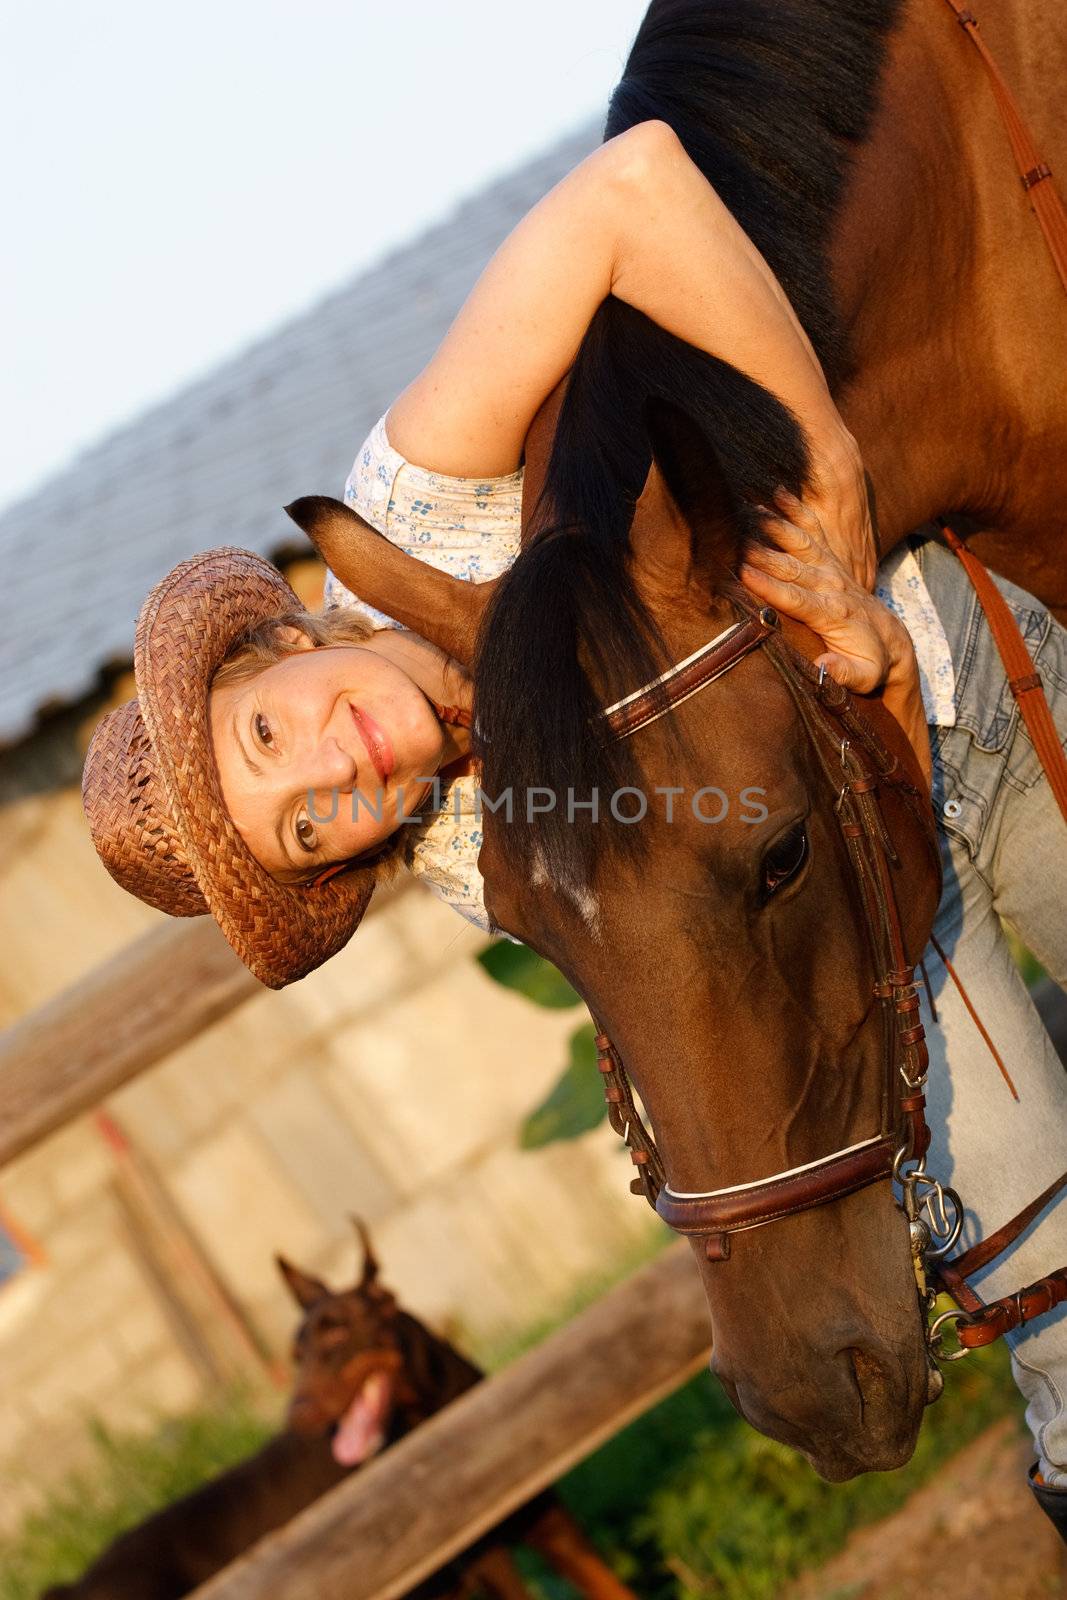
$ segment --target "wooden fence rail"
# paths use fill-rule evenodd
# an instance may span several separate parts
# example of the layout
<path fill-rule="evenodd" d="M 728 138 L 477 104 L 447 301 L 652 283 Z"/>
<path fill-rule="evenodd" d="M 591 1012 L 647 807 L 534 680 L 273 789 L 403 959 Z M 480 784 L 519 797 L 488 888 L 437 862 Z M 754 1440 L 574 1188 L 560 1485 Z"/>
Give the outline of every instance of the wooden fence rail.
<path fill-rule="evenodd" d="M 191 1039 L 252 996 L 267 992 L 235 956 L 211 917 L 165 920 L 55 997 L 0 1033 L 0 1168 Z M 374 916 L 415 886 L 405 883 L 377 893 L 367 917 Z"/>
<path fill-rule="evenodd" d="M 396 1600 L 707 1363 L 709 1343 L 708 1313 L 701 1283 L 688 1245 L 680 1242 L 499 1374 L 477 1386 L 195 1592 L 197 1600 Z"/>
<path fill-rule="evenodd" d="M 0 1034 L 0 1165 L 4 1164 L 168 1054 L 262 988 L 239 961 L 210 917 L 169 921 L 118 952 L 80 980 Z"/>

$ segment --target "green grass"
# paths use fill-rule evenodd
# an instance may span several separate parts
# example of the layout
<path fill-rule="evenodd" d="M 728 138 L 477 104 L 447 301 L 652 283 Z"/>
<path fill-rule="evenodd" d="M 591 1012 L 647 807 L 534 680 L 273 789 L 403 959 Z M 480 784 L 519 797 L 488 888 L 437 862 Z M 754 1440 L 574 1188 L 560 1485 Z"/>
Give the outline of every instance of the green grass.
<path fill-rule="evenodd" d="M 1043 968 L 1037 959 L 1022 942 L 1012 929 L 1004 923 L 1003 928 L 1015 962 L 1028 986 L 1032 988 L 1045 974 Z"/>
<path fill-rule="evenodd" d="M 622 1432 L 562 1480 L 559 1491 L 610 1561 L 644 1600 L 775 1600 L 792 1577 L 832 1555 L 853 1528 L 888 1514 L 996 1417 L 1022 1405 L 1010 1378 L 1006 1350 L 981 1353 L 946 1370 L 946 1394 L 928 1413 L 913 1463 L 897 1473 L 867 1476 L 844 1485 L 826 1485 L 793 1453 L 762 1438 L 740 1421 L 711 1377 L 702 1374 Z M 118 1435 L 94 1424 L 95 1463 L 54 1492 L 45 1508 L 28 1519 L 17 1538 L 0 1545 L 0 1600 L 33 1600 L 47 1584 L 73 1579 L 120 1531 L 257 1448 L 272 1429 L 239 1394 L 214 1408 L 165 1423 L 147 1438 Z M 522 1557 L 524 1569 L 537 1600 L 573 1600 L 574 1591 L 531 1558 Z M 492 1352 L 494 1366 L 514 1357 L 552 1329 L 547 1322 Z M 609 1284 L 605 1277 L 572 1298 L 553 1323 L 573 1314 Z"/>
<path fill-rule="evenodd" d="M 895 1473 L 865 1475 L 846 1484 L 826 1485 L 797 1454 L 760 1436 L 738 1419 L 710 1375 L 697 1378 L 623 1432 L 568 1475 L 559 1487 L 569 1505 L 619 1572 L 644 1600 L 775 1600 L 792 1578 L 832 1556 L 854 1528 L 887 1516 L 995 1418 L 1023 1407 L 1010 1375 L 1006 1349 L 997 1348 L 946 1369 L 945 1395 L 928 1413 L 913 1461 Z M 541 1600 L 570 1600 L 571 1590 L 539 1569 L 535 1578 Z"/>
<path fill-rule="evenodd" d="M 73 1475 L 52 1493 L 43 1509 L 28 1516 L 16 1538 L 0 1543 L 0 1600 L 34 1600 L 46 1585 L 73 1580 L 117 1534 L 258 1449 L 274 1429 L 240 1391 L 223 1398 L 216 1407 L 162 1423 L 148 1436 L 113 1433 L 99 1423 L 90 1423 L 94 1447 L 93 1466 Z"/>
<path fill-rule="evenodd" d="M 895 1473 L 867 1475 L 844 1485 L 826 1485 L 796 1453 L 759 1435 L 737 1417 L 716 1381 L 702 1374 L 624 1430 L 561 1481 L 559 1491 L 621 1576 L 646 1600 L 775 1600 L 789 1580 L 831 1557 L 855 1528 L 891 1514 L 945 1462 L 998 1418 L 1014 1410 L 1021 1424 L 1022 1399 L 1012 1380 L 1006 1348 L 998 1346 L 946 1367 L 944 1396 L 928 1410 L 913 1461 Z M 480 1350 L 477 1358 L 492 1372 L 518 1357 L 674 1240 L 666 1230 L 632 1252 L 616 1271 L 591 1280 L 549 1316 L 515 1336 Z M 534 1558 L 522 1557 L 523 1571 L 537 1600 L 572 1600 L 576 1592 Z"/>

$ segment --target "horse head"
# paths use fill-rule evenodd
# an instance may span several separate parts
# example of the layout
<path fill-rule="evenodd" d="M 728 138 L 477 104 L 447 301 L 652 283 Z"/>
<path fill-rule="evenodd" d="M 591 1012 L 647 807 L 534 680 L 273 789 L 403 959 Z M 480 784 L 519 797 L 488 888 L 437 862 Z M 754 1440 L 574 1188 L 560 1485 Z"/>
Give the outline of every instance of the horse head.
<path fill-rule="evenodd" d="M 583 996 L 629 1072 L 651 1122 L 669 1190 L 658 1209 L 691 1236 L 712 1314 L 715 1368 L 737 1407 L 760 1430 L 800 1448 L 827 1478 L 899 1465 L 910 1453 L 928 1394 L 928 1368 L 907 1233 L 887 1175 L 900 1134 L 901 1096 L 884 978 L 891 959 L 873 894 L 876 862 L 840 792 L 858 773 L 872 829 L 887 834 L 886 864 L 906 963 L 914 966 L 926 941 L 940 891 L 936 850 L 918 773 L 899 729 L 875 697 L 858 708 L 836 685 L 820 686 L 809 661 L 821 647 L 808 630 L 784 620 L 724 672 L 627 736 L 630 794 L 613 808 L 605 791 L 580 866 L 526 816 L 486 814 L 481 862 L 491 918 L 556 963 Z M 721 477 L 701 462 L 699 503 L 688 500 L 684 436 L 676 432 L 658 450 L 632 517 L 625 556 L 629 575 L 670 662 L 682 662 L 757 610 L 734 581 L 744 538 L 742 522 Z M 585 657 L 601 707 L 618 699 L 618 678 L 597 681 L 607 654 L 593 647 Z M 496 624 L 511 636 L 506 577 L 495 600 Z M 833 1172 L 858 1184 L 827 1182 L 826 1157 L 860 1148 Z M 781 1206 L 764 1179 L 794 1173 Z M 606 752 L 604 725 L 593 719 L 582 737 Z M 802 1191 L 811 1178 L 832 1196 L 814 1207 Z M 485 786 L 516 775 L 488 759 Z M 487 754 L 499 726 L 490 697 Z M 531 517 L 536 459 L 528 453 Z M 558 791 L 566 772 L 539 775 Z M 671 1196 L 720 1196 L 711 1205 Z"/>

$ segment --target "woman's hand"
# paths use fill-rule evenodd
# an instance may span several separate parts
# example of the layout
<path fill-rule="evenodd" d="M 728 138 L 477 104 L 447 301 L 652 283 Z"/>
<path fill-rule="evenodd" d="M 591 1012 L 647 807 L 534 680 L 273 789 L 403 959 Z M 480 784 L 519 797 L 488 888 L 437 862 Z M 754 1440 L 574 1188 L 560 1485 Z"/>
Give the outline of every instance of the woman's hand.
<path fill-rule="evenodd" d="M 779 549 L 752 548 L 740 570 L 741 581 L 762 601 L 808 625 L 828 647 L 816 660 L 835 681 L 857 692 L 870 695 L 882 686 L 884 702 L 908 736 L 928 784 L 933 777 L 929 741 L 912 639 L 899 619 L 852 576 L 828 542 L 821 518 L 811 503 L 804 503 L 783 491 L 777 498 L 777 512 L 767 514 L 766 526 Z"/>
<path fill-rule="evenodd" d="M 866 591 L 873 590 L 878 566 L 878 553 L 868 497 L 866 476 L 858 445 L 840 418 L 831 439 L 822 444 L 809 434 L 813 474 L 804 502 L 817 518 L 826 544 L 857 583 Z"/>

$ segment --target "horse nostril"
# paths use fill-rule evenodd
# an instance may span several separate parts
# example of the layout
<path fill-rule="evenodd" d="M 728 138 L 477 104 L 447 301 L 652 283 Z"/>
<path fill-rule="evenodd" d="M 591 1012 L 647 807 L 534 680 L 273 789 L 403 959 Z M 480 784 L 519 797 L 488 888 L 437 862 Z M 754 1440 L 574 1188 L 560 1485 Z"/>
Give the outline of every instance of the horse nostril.
<path fill-rule="evenodd" d="M 870 1408 L 881 1410 L 891 1399 L 891 1385 L 883 1365 L 868 1352 L 860 1348 L 852 1347 L 845 1352 L 850 1361 L 863 1410 Z"/>

